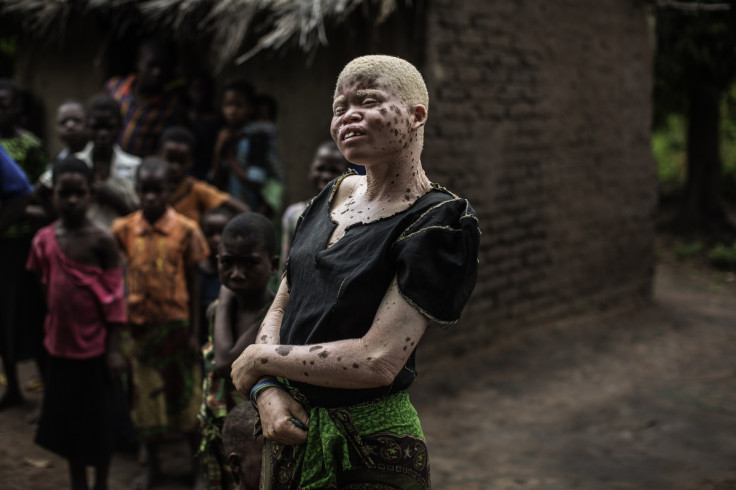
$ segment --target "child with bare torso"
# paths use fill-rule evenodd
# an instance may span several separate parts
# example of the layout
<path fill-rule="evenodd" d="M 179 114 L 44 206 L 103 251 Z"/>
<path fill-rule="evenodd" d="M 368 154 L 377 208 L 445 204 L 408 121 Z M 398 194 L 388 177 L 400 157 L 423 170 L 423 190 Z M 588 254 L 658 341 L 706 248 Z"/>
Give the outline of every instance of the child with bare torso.
<path fill-rule="evenodd" d="M 247 346 L 255 342 L 256 333 L 275 296 L 266 286 L 278 267 L 278 257 L 274 230 L 268 219 L 256 213 L 246 213 L 233 218 L 225 227 L 218 248 L 218 271 L 223 284 L 220 306 L 215 302 L 210 309 L 210 339 L 203 349 L 206 376 L 203 389 L 204 398 L 199 417 L 203 437 L 200 453 L 203 482 L 206 488 L 235 488 L 236 480 L 221 438 L 224 420 L 228 412 L 246 400 L 235 390 L 230 379 L 231 364 Z"/>

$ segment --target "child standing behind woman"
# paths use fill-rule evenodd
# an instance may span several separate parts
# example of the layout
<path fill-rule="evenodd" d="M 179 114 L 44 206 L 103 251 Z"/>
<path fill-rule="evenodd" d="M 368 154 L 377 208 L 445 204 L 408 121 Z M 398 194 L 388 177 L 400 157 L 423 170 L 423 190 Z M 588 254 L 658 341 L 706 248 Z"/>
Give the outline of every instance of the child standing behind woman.
<path fill-rule="evenodd" d="M 184 432 L 188 437 L 193 452 L 199 443 L 196 431 L 197 413 L 201 399 L 201 371 L 199 365 L 199 297 L 196 265 L 209 254 L 208 246 L 196 223 L 173 210 L 169 205 L 169 167 L 166 161 L 156 157 L 147 157 L 137 171 L 136 189 L 141 203 L 141 210 L 115 221 L 112 230 L 127 261 L 128 325 L 132 340 L 132 378 L 134 390 L 132 418 L 148 451 L 146 470 L 133 484 L 136 489 L 146 489 L 154 485 L 160 474 L 158 443 L 172 432 Z"/>
<path fill-rule="evenodd" d="M 231 364 L 247 346 L 254 343 L 257 331 L 271 305 L 274 296 L 267 286 L 272 275 L 277 272 L 278 258 L 275 234 L 271 222 L 263 216 L 256 213 L 245 213 L 233 218 L 224 229 L 218 249 L 218 270 L 223 285 L 221 297 L 225 297 L 222 309 L 214 302 L 209 311 L 210 337 L 203 350 L 206 377 L 203 384 L 204 397 L 199 416 L 202 438 L 200 449 L 202 476 L 205 489 L 235 489 L 238 483 L 229 462 L 229 457 L 223 445 L 222 434 L 224 420 L 230 410 L 245 400 L 235 389 L 230 378 Z"/>
<path fill-rule="evenodd" d="M 119 351 L 119 328 L 125 321 L 123 274 L 115 241 L 109 233 L 91 222 L 86 214 L 91 199 L 92 175 L 89 166 L 72 156 L 56 164 L 53 177 L 53 198 L 61 219 L 38 231 L 34 238 L 27 264 L 28 269 L 38 274 L 46 291 L 48 310 L 45 322 L 44 345 L 49 353 L 45 392 L 36 443 L 68 460 L 72 490 L 88 489 L 86 466 L 95 466 L 95 490 L 106 489 L 109 464 L 113 447 L 112 400 L 110 375 L 119 375 L 126 365 Z"/>

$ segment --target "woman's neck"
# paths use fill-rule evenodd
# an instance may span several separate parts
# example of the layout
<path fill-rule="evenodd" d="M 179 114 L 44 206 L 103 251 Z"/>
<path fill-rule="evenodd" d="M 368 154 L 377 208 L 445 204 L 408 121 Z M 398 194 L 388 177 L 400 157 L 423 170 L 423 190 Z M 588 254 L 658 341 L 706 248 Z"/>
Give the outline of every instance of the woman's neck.
<path fill-rule="evenodd" d="M 366 185 L 364 197 L 367 201 L 399 202 L 404 201 L 413 202 L 429 190 L 431 183 L 424 171 L 420 159 L 416 158 L 404 162 L 387 165 L 366 167 Z"/>

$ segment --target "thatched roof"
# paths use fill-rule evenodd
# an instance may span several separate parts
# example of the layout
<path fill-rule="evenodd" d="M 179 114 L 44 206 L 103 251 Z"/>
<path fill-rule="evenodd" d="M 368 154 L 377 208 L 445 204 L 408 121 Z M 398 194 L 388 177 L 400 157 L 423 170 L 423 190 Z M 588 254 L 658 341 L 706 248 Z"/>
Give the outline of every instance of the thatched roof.
<path fill-rule="evenodd" d="M 282 49 L 291 41 L 305 52 L 313 52 L 318 46 L 327 44 L 325 23 L 342 23 L 360 6 L 372 16 L 371 21 L 380 23 L 394 11 L 398 0 L 0 0 L 0 15 L 17 16 L 25 33 L 47 40 L 56 40 L 65 35 L 67 20 L 73 15 L 103 15 L 115 20 L 111 23 L 113 36 L 122 36 L 141 23 L 151 29 L 164 29 L 175 38 L 185 39 L 194 36 L 210 36 L 212 40 L 212 52 L 216 68 L 221 68 L 230 60 L 241 63 L 260 51 Z M 252 39 L 253 43 L 245 47 L 245 39 Z"/>

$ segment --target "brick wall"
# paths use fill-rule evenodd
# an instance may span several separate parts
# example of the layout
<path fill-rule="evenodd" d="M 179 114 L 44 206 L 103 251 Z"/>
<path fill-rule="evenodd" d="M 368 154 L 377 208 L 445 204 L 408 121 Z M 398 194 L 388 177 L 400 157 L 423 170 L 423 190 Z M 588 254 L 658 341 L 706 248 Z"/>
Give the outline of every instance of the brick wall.
<path fill-rule="evenodd" d="M 430 90 L 430 118 L 426 129 L 424 163 L 431 178 L 469 199 L 479 213 L 483 233 L 480 254 L 480 279 L 462 322 L 492 326 L 544 319 L 648 297 L 652 279 L 656 175 L 649 145 L 651 74 L 651 50 L 645 9 L 628 0 L 475 1 L 433 0 L 427 4 L 425 73 Z"/>

